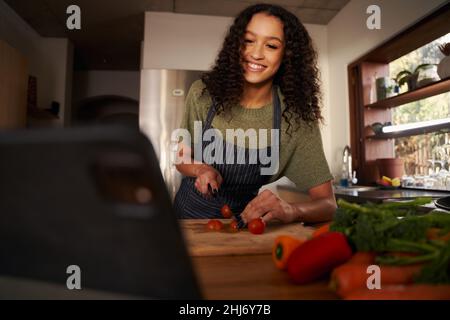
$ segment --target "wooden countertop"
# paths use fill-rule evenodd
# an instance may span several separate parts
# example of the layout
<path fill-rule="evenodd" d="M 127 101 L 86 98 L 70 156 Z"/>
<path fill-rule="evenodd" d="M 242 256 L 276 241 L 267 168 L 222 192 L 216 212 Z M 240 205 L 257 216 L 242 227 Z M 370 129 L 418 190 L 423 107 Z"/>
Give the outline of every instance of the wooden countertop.
<path fill-rule="evenodd" d="M 325 299 L 335 299 L 339 298 L 327 288 L 328 282 L 327 278 L 309 285 L 295 285 L 290 282 L 287 273 L 277 269 L 272 262 L 271 253 L 271 247 L 267 247 L 266 253 L 253 254 L 246 253 L 242 250 L 237 250 L 237 254 L 231 254 L 229 250 L 213 253 L 208 249 L 207 255 L 201 256 L 197 254 L 191 257 L 204 298 L 214 300 L 220 299 L 227 300 L 259 299 L 264 300 Z M 192 229 L 192 223 L 201 224 L 206 224 L 207 220 L 183 221 L 181 225 L 183 229 Z M 300 228 L 300 234 L 305 235 L 310 234 L 314 228 L 297 224 L 296 228 Z M 240 236 L 244 239 L 252 237 L 262 237 L 258 235 L 253 235 L 246 231 L 233 236 Z M 220 241 L 226 241 L 227 233 L 215 233 L 220 236 Z M 203 237 L 202 233 L 190 234 L 190 239 L 197 237 Z M 270 231 L 262 236 L 271 237 Z M 287 230 L 292 230 L 292 226 L 286 226 Z M 261 247 L 255 251 L 261 253 Z M 191 245 L 188 238 L 188 247 Z M 260 239 L 260 243 L 266 242 Z M 190 248 L 190 252 L 198 252 L 194 251 Z"/>
<path fill-rule="evenodd" d="M 226 300 L 251 300 L 255 299 L 262 300 L 269 300 L 324 299 L 339 299 L 336 295 L 327 288 L 328 283 L 327 279 L 308 285 L 295 285 L 289 282 L 288 275 L 283 271 L 276 269 L 269 254 L 262 255 L 220 256 L 197 257 L 193 257 L 193 263 L 204 298 L 210 300 L 215 300 L 219 299 Z"/>

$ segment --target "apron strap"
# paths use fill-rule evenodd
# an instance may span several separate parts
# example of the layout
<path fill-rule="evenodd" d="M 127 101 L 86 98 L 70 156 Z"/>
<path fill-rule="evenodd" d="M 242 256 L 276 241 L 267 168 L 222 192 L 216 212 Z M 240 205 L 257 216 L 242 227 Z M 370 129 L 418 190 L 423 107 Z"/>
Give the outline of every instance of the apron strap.
<path fill-rule="evenodd" d="M 273 86 L 272 88 L 273 104 L 274 111 L 273 124 L 273 128 L 276 129 L 281 129 L 281 105 L 280 100 L 278 94 L 277 86 Z"/>
<path fill-rule="evenodd" d="M 216 108 L 214 103 L 212 103 L 208 111 L 208 112 L 205 125 L 203 131 L 203 132 L 209 129 L 210 129 L 213 119 L 216 113 Z"/>

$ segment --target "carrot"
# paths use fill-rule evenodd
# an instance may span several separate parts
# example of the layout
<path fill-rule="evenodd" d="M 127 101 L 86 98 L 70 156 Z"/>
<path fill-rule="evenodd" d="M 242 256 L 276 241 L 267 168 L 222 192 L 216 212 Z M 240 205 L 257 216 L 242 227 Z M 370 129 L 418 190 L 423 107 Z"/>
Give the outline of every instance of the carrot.
<path fill-rule="evenodd" d="M 324 233 L 330 232 L 330 229 L 331 223 L 328 223 L 314 230 L 313 235 L 312 233 L 312 238 L 314 238 Z"/>
<path fill-rule="evenodd" d="M 440 228 L 429 228 L 426 232 L 426 238 L 429 240 L 437 239 L 439 234 L 441 230 Z"/>
<path fill-rule="evenodd" d="M 354 291 L 345 298 L 347 300 L 450 300 L 450 285 L 431 285 L 420 284 L 416 285 L 394 285 L 382 287 L 379 289 L 370 290 L 366 288 Z"/>
<path fill-rule="evenodd" d="M 346 263 L 334 269 L 331 276 L 330 287 L 333 290 L 341 297 L 345 297 L 356 290 L 363 289 L 367 289 L 367 281 L 370 275 L 367 271 L 369 264 L 352 264 Z M 422 265 L 416 264 L 414 265 L 398 266 L 384 265 L 380 266 L 381 275 L 381 287 L 393 284 L 405 284 L 412 283 L 414 276 L 419 273 L 422 268 Z"/>
<path fill-rule="evenodd" d="M 293 251 L 305 241 L 305 239 L 300 239 L 285 235 L 281 235 L 276 238 L 273 246 L 272 253 L 272 258 L 277 268 L 282 270 L 286 269 L 288 259 Z"/>
<path fill-rule="evenodd" d="M 438 228 L 429 228 L 427 231 L 426 235 L 427 239 L 432 240 L 436 240 L 449 241 L 450 239 L 450 232 L 449 232 L 446 234 L 442 235 L 441 233 L 442 229 Z"/>
<path fill-rule="evenodd" d="M 346 262 L 346 264 L 365 264 L 370 265 L 375 264 L 375 259 L 377 254 L 374 252 L 368 252 L 358 251 L 351 257 L 349 261 Z M 390 252 L 386 254 L 389 255 L 402 257 L 405 256 L 414 256 L 418 255 L 416 253 L 396 252 Z"/>

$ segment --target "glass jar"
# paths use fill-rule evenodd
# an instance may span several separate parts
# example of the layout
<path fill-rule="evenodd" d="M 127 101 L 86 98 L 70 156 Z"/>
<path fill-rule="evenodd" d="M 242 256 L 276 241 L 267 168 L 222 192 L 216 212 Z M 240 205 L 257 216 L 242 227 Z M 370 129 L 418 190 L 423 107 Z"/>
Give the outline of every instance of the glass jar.
<path fill-rule="evenodd" d="M 440 78 L 438 74 L 437 73 L 437 66 L 435 65 L 431 65 L 429 66 L 421 69 L 418 73 L 416 85 L 416 87 L 421 87 L 426 85 L 440 80 Z"/>

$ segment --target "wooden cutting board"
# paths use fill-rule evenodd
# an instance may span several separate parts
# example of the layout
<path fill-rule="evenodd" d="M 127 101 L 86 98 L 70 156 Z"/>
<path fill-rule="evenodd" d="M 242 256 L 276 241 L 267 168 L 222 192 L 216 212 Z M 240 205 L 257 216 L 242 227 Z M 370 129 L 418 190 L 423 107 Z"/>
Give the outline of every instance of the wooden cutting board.
<path fill-rule="evenodd" d="M 207 231 L 206 226 L 208 219 L 193 219 L 189 220 L 180 220 L 180 224 L 184 234 L 188 247 L 189 252 L 191 256 L 214 256 L 233 255 L 264 254 L 271 253 L 273 244 L 275 239 L 278 235 L 288 235 L 300 238 L 306 238 L 310 236 L 315 228 L 311 227 L 306 227 L 299 223 L 286 224 L 276 223 L 271 223 L 267 225 L 264 233 L 260 235 L 251 234 L 247 229 L 234 233 L 228 231 L 230 220 L 221 220 L 224 224 L 224 229 L 220 231 Z"/>

